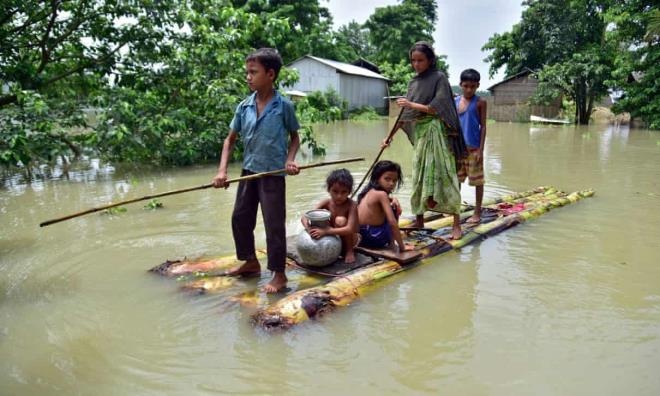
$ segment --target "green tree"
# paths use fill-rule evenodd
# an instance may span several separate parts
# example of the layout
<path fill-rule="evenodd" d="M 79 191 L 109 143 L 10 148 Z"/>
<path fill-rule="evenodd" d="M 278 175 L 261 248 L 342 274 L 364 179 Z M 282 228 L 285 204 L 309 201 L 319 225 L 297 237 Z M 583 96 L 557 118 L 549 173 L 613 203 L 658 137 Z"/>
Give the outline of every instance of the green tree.
<path fill-rule="evenodd" d="M 506 65 L 506 75 L 511 76 L 527 68 L 540 71 L 539 75 L 541 84 L 539 98 L 546 99 L 566 94 L 575 101 L 577 110 L 576 119 L 580 124 L 588 124 L 594 102 L 608 91 L 605 83 L 611 71 L 614 48 L 605 41 L 606 24 L 605 13 L 609 4 L 608 0 L 528 0 L 523 3 L 527 8 L 523 11 L 521 21 L 513 27 L 510 32 L 493 35 L 482 49 L 491 52 L 485 60 L 491 63 L 490 70 L 491 76 Z"/>
<path fill-rule="evenodd" d="M 48 2 L 26 1 L 5 1 L 0 12 L 0 155 L 0 164 L 7 165 L 23 164 L 29 172 L 34 161 L 50 161 L 56 156 L 78 155 L 82 151 L 69 132 L 72 127 L 86 127 L 85 110 L 91 106 L 92 99 L 107 83 L 123 55 L 142 48 L 160 48 L 167 35 L 167 26 L 176 26 L 179 20 L 175 2 L 165 1 L 137 5 L 129 1 L 99 2 L 54 0 Z"/>
<path fill-rule="evenodd" d="M 364 26 L 354 21 L 352 21 L 347 24 L 340 27 L 334 35 L 335 45 L 339 56 L 337 60 L 350 63 L 361 58 L 368 59 L 373 59 L 376 52 L 369 40 L 369 32 Z"/>
<path fill-rule="evenodd" d="M 406 5 L 406 3 L 415 5 L 421 9 L 427 20 L 431 22 L 431 24 L 435 24 L 437 21 L 437 12 L 438 6 L 436 0 L 403 0 L 402 3 Z"/>
<path fill-rule="evenodd" d="M 277 42 L 277 47 L 285 62 L 288 63 L 302 56 L 309 54 L 326 58 L 337 59 L 334 36 L 332 30 L 332 18 L 328 9 L 320 5 L 318 0 L 236 0 L 232 3 L 247 12 L 258 16 L 262 22 L 261 29 L 247 32 L 251 37 L 250 42 L 252 47 L 257 48 L 265 46 L 273 42 L 271 32 L 266 21 L 274 19 L 287 21 L 290 28 Z"/>
<path fill-rule="evenodd" d="M 374 60 L 378 63 L 388 62 L 392 64 L 397 64 L 402 60 L 407 60 L 409 50 L 415 42 L 422 40 L 432 43 L 433 23 L 423 9 L 414 1 L 405 1 L 399 5 L 376 8 L 375 12 L 370 16 L 365 25 L 369 32 L 369 39 L 375 50 Z"/>
<path fill-rule="evenodd" d="M 290 31 L 287 19 L 264 18 L 241 9 L 237 9 L 219 2 L 198 3 L 183 13 L 183 29 L 173 32 L 169 37 L 171 45 L 164 51 L 156 52 L 147 49 L 136 51 L 116 68 L 120 74 L 114 86 L 108 86 L 97 106 L 108 110 L 102 112 L 96 133 L 89 135 L 88 145 L 97 147 L 104 156 L 112 159 L 184 165 L 218 158 L 219 144 L 226 135 L 235 107 L 249 92 L 244 82 L 244 57 L 251 51 L 254 38 L 249 32 L 269 31 L 270 35 L 263 45 L 276 46 Z M 279 81 L 286 81 L 290 74 L 282 71 Z"/>
<path fill-rule="evenodd" d="M 634 0 L 623 2 L 616 2 L 608 9 L 607 18 L 609 24 L 607 40 L 617 45 L 615 60 L 615 66 L 609 84 L 615 91 L 622 92 L 622 97 L 613 106 L 614 112 L 629 112 L 633 118 L 641 118 L 651 128 L 660 129 L 660 68 L 656 65 L 660 64 L 660 12 L 657 8 L 653 9 L 649 1 Z"/>

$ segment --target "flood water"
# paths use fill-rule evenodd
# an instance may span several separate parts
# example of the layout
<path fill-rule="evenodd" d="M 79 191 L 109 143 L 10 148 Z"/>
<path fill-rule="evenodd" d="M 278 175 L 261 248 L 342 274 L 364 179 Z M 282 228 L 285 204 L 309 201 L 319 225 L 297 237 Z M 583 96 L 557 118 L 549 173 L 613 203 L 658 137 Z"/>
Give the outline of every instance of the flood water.
<path fill-rule="evenodd" d="M 486 198 L 548 184 L 569 192 L 593 187 L 596 196 L 559 209 L 457 252 L 446 254 L 386 281 L 348 307 L 284 332 L 268 333 L 250 326 L 250 315 L 255 311 L 228 298 L 268 280 L 249 279 L 235 283 L 222 292 L 202 295 L 181 291 L 181 282 L 146 272 L 167 259 L 227 255 L 233 251 L 230 221 L 235 189 L 198 191 L 162 198 L 163 210 L 143 210 L 143 202 L 126 206 L 127 212 L 113 215 L 92 214 L 40 229 L 39 222 L 114 201 L 208 183 L 215 173 L 215 165 L 157 171 L 116 169 L 95 163 L 88 169 L 55 179 L 25 184 L 20 177 L 6 180 L 0 191 L 0 394 L 311 394 L 359 394 L 552 395 L 660 395 L 660 274 L 658 240 L 660 233 L 660 133 L 605 125 L 547 127 L 497 122 L 488 126 L 486 154 Z M 315 128 L 328 149 L 327 160 L 365 155 L 367 161 L 346 165 L 358 181 L 368 168 L 389 128 L 385 121 L 332 124 Z M 289 234 L 300 232 L 299 216 L 325 194 L 323 183 L 329 168 L 316 168 L 287 179 Z M 401 133 L 381 158 L 399 161 L 409 179 L 412 149 Z M 408 210 L 409 183 L 397 195 Z M 260 218 L 256 233 L 259 247 L 266 244 Z M 474 188 L 463 188 L 463 199 L 472 203 Z M 300 154 L 300 164 L 320 160 Z M 259 296 L 267 303 L 278 298 Z"/>

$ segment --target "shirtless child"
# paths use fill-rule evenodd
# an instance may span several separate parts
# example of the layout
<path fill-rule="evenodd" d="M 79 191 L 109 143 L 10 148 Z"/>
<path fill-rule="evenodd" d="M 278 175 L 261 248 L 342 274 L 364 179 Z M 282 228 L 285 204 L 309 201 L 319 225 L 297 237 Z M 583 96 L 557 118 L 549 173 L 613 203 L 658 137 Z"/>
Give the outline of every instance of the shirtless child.
<path fill-rule="evenodd" d="M 371 248 L 393 247 L 392 241 L 396 242 L 400 252 L 413 250 L 414 246 L 404 244 L 398 225 L 398 216 L 400 212 L 397 200 L 394 204 L 389 195 L 402 183 L 402 174 L 399 164 L 389 161 L 379 161 L 374 167 L 369 183 L 358 196 L 358 215 L 361 239 L 360 246 Z"/>
<path fill-rule="evenodd" d="M 326 186 L 330 197 L 323 200 L 317 204 L 316 209 L 325 209 L 331 212 L 330 227 L 328 228 L 311 227 L 307 219 L 304 215 L 301 220 L 303 225 L 313 239 L 318 239 L 326 235 L 337 235 L 341 237 L 342 243 L 342 253 L 344 257 L 344 261 L 348 264 L 355 262 L 355 257 L 354 248 L 357 241 L 358 223 L 357 204 L 350 197 L 353 187 L 353 179 L 350 173 L 347 169 L 339 169 L 330 173 L 326 180 Z"/>

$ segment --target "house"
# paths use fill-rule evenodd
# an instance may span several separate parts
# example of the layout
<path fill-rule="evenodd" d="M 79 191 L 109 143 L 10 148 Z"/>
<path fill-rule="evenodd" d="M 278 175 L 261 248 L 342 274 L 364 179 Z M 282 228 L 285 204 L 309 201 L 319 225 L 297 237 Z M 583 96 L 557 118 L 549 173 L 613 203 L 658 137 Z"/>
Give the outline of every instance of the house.
<path fill-rule="evenodd" d="M 287 67 L 298 70 L 300 80 L 286 89 L 309 93 L 315 91 L 326 91 L 330 88 L 347 101 L 349 110 L 369 106 L 380 112 L 385 112 L 387 103 L 384 97 L 388 95 L 388 79 L 381 75 L 365 68 L 349 64 L 308 55 L 291 62 Z"/>
<path fill-rule="evenodd" d="M 523 71 L 489 87 L 488 89 L 492 94 L 492 96 L 483 98 L 488 102 L 488 117 L 497 121 L 520 122 L 525 122 L 529 121 L 531 115 L 539 116 L 547 118 L 556 118 L 561 108 L 561 98 L 549 105 L 534 105 L 530 104 L 530 99 L 536 92 L 539 83 L 532 70 L 526 68 Z"/>

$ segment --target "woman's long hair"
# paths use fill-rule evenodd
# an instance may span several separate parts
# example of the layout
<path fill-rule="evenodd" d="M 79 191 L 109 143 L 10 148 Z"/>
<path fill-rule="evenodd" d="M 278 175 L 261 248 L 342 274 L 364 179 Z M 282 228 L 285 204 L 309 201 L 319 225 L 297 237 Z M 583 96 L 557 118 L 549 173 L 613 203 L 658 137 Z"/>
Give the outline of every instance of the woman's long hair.
<path fill-rule="evenodd" d="M 422 53 L 426 56 L 430 63 L 429 69 L 434 70 L 436 69 L 437 57 L 430 43 L 423 41 L 418 41 L 413 45 L 409 51 L 409 61 L 411 58 L 413 52 L 417 51 Z"/>
<path fill-rule="evenodd" d="M 397 163 L 387 160 L 383 160 L 376 163 L 370 176 L 369 182 L 358 195 L 358 204 L 366 195 L 371 189 L 382 191 L 382 187 L 378 183 L 378 181 L 382 175 L 386 172 L 390 171 L 396 173 L 398 177 L 396 188 L 398 190 L 403 184 L 403 177 L 400 165 Z"/>

